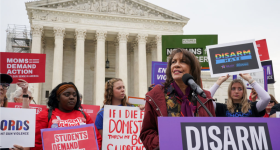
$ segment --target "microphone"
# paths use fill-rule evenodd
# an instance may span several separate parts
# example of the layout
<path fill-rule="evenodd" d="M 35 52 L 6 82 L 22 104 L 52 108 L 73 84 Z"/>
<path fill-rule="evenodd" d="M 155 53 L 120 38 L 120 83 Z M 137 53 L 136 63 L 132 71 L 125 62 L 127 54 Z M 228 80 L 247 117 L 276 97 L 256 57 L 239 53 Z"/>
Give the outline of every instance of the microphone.
<path fill-rule="evenodd" d="M 187 85 L 190 86 L 193 91 L 197 94 L 204 98 L 206 98 L 206 94 L 204 92 L 200 87 L 200 86 L 196 84 L 192 76 L 193 75 L 188 74 L 184 74 L 182 78 L 183 82 Z"/>

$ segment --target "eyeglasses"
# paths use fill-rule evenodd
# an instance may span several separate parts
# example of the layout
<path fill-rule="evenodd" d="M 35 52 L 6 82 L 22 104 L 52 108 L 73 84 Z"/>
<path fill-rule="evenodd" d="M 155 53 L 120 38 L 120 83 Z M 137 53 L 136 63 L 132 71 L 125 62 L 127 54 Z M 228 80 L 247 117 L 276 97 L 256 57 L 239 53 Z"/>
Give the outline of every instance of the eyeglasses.
<path fill-rule="evenodd" d="M 0 83 L 0 84 L 3 88 L 5 90 L 9 89 L 10 84 L 8 83 Z"/>
<path fill-rule="evenodd" d="M 274 101 L 270 101 L 269 103 L 274 103 Z"/>

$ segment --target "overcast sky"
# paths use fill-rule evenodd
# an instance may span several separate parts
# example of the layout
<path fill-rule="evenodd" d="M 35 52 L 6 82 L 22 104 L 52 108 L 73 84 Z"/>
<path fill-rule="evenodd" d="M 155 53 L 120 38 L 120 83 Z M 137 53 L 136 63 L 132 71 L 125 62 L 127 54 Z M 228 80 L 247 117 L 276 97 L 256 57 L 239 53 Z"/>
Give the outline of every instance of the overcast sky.
<path fill-rule="evenodd" d="M 202 0 L 146 0 L 149 2 L 184 16 L 190 18 L 189 23 L 184 28 L 184 34 L 218 34 L 219 44 L 252 39 L 258 40 L 266 38 L 269 51 L 270 59 L 273 61 L 275 81 L 279 81 L 275 85 L 276 100 L 280 101 L 280 92 L 276 92 L 280 90 L 280 67 L 280 58 L 276 58 L 280 56 L 280 47 L 279 49 L 280 41 L 280 0 Z M 29 26 L 28 16 L 24 4 L 27 0 L 0 0 L 0 18 L 1 22 L 0 27 L 1 31 L 0 35 L 0 51 L 5 51 L 6 41 L 6 34 L 7 24 L 16 24 Z"/>

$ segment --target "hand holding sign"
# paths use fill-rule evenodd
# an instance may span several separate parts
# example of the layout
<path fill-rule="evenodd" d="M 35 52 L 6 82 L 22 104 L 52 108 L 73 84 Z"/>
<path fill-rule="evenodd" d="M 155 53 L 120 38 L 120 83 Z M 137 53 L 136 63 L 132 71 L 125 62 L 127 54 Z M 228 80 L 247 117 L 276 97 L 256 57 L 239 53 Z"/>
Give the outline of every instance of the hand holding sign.
<path fill-rule="evenodd" d="M 230 77 L 230 75 L 225 75 L 227 76 L 223 76 L 219 77 L 216 83 L 216 84 L 220 85 Z"/>
<path fill-rule="evenodd" d="M 252 78 L 249 73 L 244 73 L 246 74 L 239 74 L 243 79 L 249 82 Z"/>
<path fill-rule="evenodd" d="M 22 90 L 23 94 L 27 94 L 28 89 L 28 85 L 29 85 L 27 81 L 26 83 L 26 81 L 22 79 L 18 79 L 17 85 L 22 88 Z"/>

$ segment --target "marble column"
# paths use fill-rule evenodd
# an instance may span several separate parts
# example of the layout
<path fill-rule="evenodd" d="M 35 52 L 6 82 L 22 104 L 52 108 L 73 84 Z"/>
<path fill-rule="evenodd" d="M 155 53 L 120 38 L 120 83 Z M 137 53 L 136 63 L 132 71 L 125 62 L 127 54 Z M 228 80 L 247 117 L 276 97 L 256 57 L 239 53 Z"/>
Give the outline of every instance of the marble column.
<path fill-rule="evenodd" d="M 55 88 L 58 84 L 62 83 L 62 79 L 63 63 L 63 42 L 65 34 L 65 28 L 63 27 L 54 27 L 54 36 L 55 40 L 54 45 L 55 43 L 54 50 L 53 68 L 52 89 L 53 88 Z"/>
<path fill-rule="evenodd" d="M 151 60 L 154 61 L 158 61 L 157 54 L 157 44 L 156 40 L 154 40 L 148 45 L 150 45 L 151 51 Z"/>
<path fill-rule="evenodd" d="M 114 42 L 115 52 L 116 50 L 115 59 L 115 77 L 118 78 L 119 78 L 119 56 L 118 58 L 119 54 L 119 43 L 117 37 Z"/>
<path fill-rule="evenodd" d="M 32 46 L 31 53 L 41 53 L 42 45 L 43 26 L 41 25 L 33 25 L 31 26 L 32 34 Z M 40 104 L 41 100 L 40 101 L 41 97 L 41 83 L 34 83 L 30 86 L 33 86 L 34 89 L 33 94 L 33 99 L 35 100 L 36 104 Z"/>
<path fill-rule="evenodd" d="M 95 104 L 95 97 L 96 93 L 95 95 L 96 83 L 95 85 L 96 81 L 95 79 L 96 73 L 96 68 L 95 68 L 96 66 L 95 65 L 96 55 L 97 51 L 96 53 L 97 49 L 97 42 L 95 37 L 93 43 L 94 44 L 93 48 L 94 54 L 92 57 L 93 57 L 92 61 L 92 65 L 91 69 L 94 73 L 93 74 L 93 82 L 92 87 L 93 85 L 93 89 L 92 93 L 93 91 L 92 100 L 92 104 Z"/>
<path fill-rule="evenodd" d="M 105 84 L 105 46 L 105 42 L 107 34 L 107 31 L 99 30 L 95 32 L 97 33 L 96 34 L 97 46 L 95 64 L 95 82 L 96 86 L 94 94 L 95 105 L 99 105 L 101 106 L 103 105 Z"/>
<path fill-rule="evenodd" d="M 147 66 L 147 85 L 150 86 L 151 84 L 151 71 L 152 67 L 151 69 L 152 65 L 152 51 L 150 43 L 149 45 L 148 43 L 146 52 L 147 60 L 146 58 Z"/>
<path fill-rule="evenodd" d="M 134 65 L 132 64 L 134 64 L 133 60 L 134 62 L 134 58 L 133 45 L 131 44 L 130 43 L 128 52 L 129 54 L 129 62 L 128 60 L 129 64 L 128 62 L 129 70 L 129 76 L 128 74 L 129 80 L 129 94 L 128 92 L 126 93 L 130 95 L 128 96 L 134 96 Z"/>
<path fill-rule="evenodd" d="M 155 39 L 157 44 L 157 60 L 155 61 L 160 61 L 161 63 L 162 59 L 162 35 L 156 35 Z"/>
<path fill-rule="evenodd" d="M 147 73 L 146 56 L 146 48 L 147 34 L 139 33 L 137 36 L 138 47 L 138 51 L 136 55 L 138 60 L 137 66 L 136 67 L 138 71 L 134 73 L 138 74 L 138 88 L 136 87 L 138 91 L 138 95 L 136 96 L 144 98 L 148 88 L 147 83 Z"/>
<path fill-rule="evenodd" d="M 117 55 L 116 56 L 117 60 L 118 58 L 118 69 L 117 73 L 119 73 L 116 75 L 117 77 L 122 79 L 124 84 L 126 88 L 126 93 L 128 93 L 128 84 L 127 73 L 128 75 L 127 66 L 127 44 L 128 36 L 129 34 L 125 32 L 119 32 L 117 37 L 119 44 L 119 50 Z"/>
<path fill-rule="evenodd" d="M 138 97 L 139 95 L 139 70 L 138 65 L 139 67 L 138 58 L 138 43 L 139 42 L 135 41 L 133 43 L 133 50 L 134 48 L 133 57 L 133 63 L 130 65 L 133 65 L 133 69 L 131 70 L 133 70 L 134 78 L 133 82 L 134 84 L 133 83 L 134 89 L 134 95 L 132 96 Z M 137 38 L 136 39 L 137 41 Z"/>
<path fill-rule="evenodd" d="M 85 49 L 85 45 L 86 29 L 76 29 L 75 31 L 76 45 L 75 62 L 75 71 L 74 82 L 79 92 L 84 96 L 84 71 Z M 84 101 L 84 99 L 82 102 L 83 105 Z"/>

